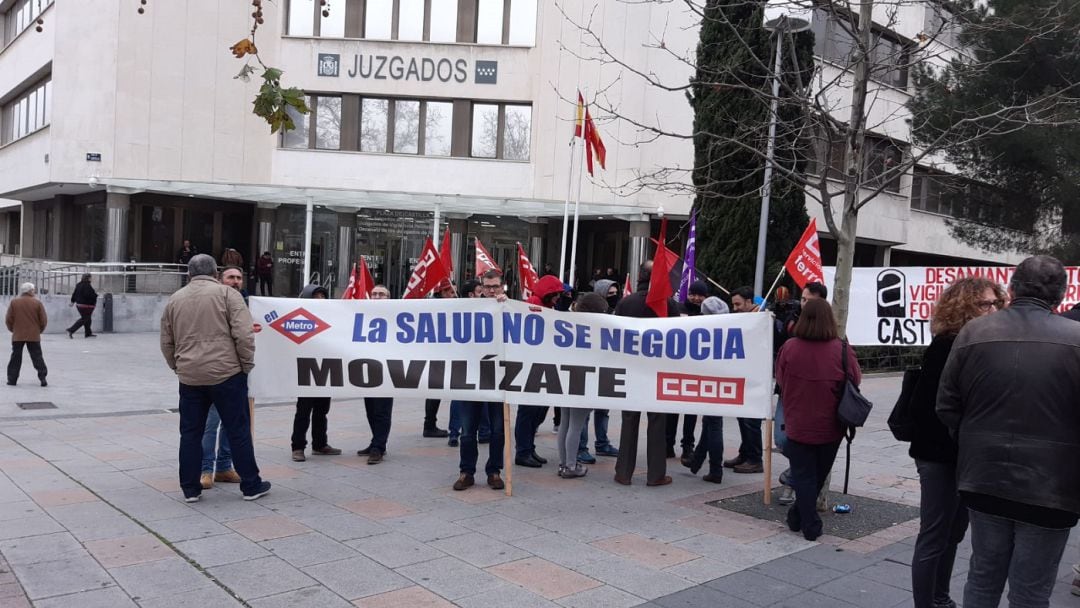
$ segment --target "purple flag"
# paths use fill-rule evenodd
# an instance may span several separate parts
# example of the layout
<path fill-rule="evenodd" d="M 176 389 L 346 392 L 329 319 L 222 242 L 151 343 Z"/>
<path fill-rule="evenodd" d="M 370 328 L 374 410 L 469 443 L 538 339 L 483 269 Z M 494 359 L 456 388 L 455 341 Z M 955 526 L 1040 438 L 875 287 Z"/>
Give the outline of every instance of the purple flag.
<path fill-rule="evenodd" d="M 689 285 L 696 280 L 694 269 L 696 262 L 696 208 L 692 214 L 690 225 L 689 232 L 678 293 L 678 299 L 681 303 L 687 301 Z"/>

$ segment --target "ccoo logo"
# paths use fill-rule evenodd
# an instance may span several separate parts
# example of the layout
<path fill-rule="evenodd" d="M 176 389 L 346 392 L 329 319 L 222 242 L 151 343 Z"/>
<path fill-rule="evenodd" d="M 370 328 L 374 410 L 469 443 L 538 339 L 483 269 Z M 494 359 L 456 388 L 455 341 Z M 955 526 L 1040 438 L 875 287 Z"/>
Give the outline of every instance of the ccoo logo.
<path fill-rule="evenodd" d="M 283 316 L 271 323 L 270 327 L 295 343 L 300 344 L 330 328 L 331 326 L 303 308 L 300 308 Z"/>

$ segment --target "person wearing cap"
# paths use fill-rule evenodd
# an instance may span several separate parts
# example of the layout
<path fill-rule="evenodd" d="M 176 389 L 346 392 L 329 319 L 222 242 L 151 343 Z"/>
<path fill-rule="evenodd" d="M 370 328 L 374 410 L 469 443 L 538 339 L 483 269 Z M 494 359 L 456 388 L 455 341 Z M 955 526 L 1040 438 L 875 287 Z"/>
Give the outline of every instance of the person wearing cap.
<path fill-rule="evenodd" d="M 331 401 L 330 397 L 300 397 L 297 399 L 291 439 L 292 461 L 302 462 L 306 460 L 305 449 L 307 445 L 306 436 L 310 423 L 312 442 L 312 455 L 340 455 L 343 450 L 329 446 L 327 437 L 328 417 Z M 314 299 L 328 299 L 329 293 L 324 287 L 316 284 L 309 284 L 302 291 L 299 297 Z"/>
<path fill-rule="evenodd" d="M 536 454 L 535 443 L 535 436 L 546 416 L 548 406 L 519 405 L 514 429 L 516 454 L 515 464 L 532 468 L 542 467 L 548 461 Z M 539 280 L 533 288 L 532 294 L 526 301 L 530 304 L 547 308 L 554 308 L 556 303 L 563 295 L 565 288 L 563 282 L 553 275 L 546 275 Z"/>
<path fill-rule="evenodd" d="M 42 387 L 47 386 L 46 376 L 48 371 L 42 355 L 41 346 L 41 335 L 47 327 L 47 315 L 43 304 L 35 297 L 36 289 L 34 284 L 28 282 L 20 285 L 18 297 L 12 299 L 8 307 L 5 320 L 7 329 L 12 332 L 12 352 L 7 369 L 7 385 L 15 386 L 21 370 L 23 349 L 28 350 Z"/>
<path fill-rule="evenodd" d="M 703 416 L 701 441 L 688 457 L 684 456 L 681 460 L 682 464 L 690 469 L 695 475 L 703 465 L 707 456 L 709 460 L 709 473 L 702 477 L 704 481 L 718 484 L 722 482 L 723 472 L 723 418 L 719 416 Z M 720 298 L 713 296 L 703 299 L 700 305 L 700 315 L 726 314 L 730 312 L 727 304 Z"/>

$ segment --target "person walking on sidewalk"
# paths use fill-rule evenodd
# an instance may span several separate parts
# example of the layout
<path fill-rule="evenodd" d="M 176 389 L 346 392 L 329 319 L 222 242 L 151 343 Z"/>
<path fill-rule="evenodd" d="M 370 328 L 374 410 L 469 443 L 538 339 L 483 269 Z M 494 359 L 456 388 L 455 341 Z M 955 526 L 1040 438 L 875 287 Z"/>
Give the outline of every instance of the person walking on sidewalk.
<path fill-rule="evenodd" d="M 957 335 L 969 321 L 993 313 L 1003 305 L 1004 291 L 998 284 L 984 278 L 966 277 L 957 280 L 944 290 L 934 308 L 931 321 L 932 341 L 924 353 L 921 373 L 911 398 L 911 412 L 915 430 L 908 453 L 915 461 L 921 488 L 920 513 L 920 527 L 911 564 L 911 574 L 915 608 L 934 608 L 954 606 L 949 591 L 957 547 L 964 537 L 968 526 L 968 512 L 958 493 L 956 482 L 956 466 L 958 446 L 936 414 L 936 400 L 942 373 Z"/>
<path fill-rule="evenodd" d="M 73 335 L 81 326 L 84 330 L 84 338 L 95 338 L 91 328 L 91 318 L 96 306 L 98 296 L 91 284 L 91 274 L 85 273 L 73 291 L 69 305 L 75 307 L 80 317 L 67 331 L 69 338 L 73 339 Z"/>
<path fill-rule="evenodd" d="M 21 369 L 23 348 L 28 351 L 42 387 L 47 386 L 47 369 L 40 346 L 41 336 L 47 326 L 48 319 L 44 306 L 35 296 L 36 289 L 34 284 L 28 282 L 20 285 L 20 295 L 12 299 L 8 307 L 5 320 L 6 327 L 12 334 L 12 352 L 7 369 L 7 385 L 12 386 L 16 385 Z"/>
<path fill-rule="evenodd" d="M 1048 606 L 1070 531 L 1080 519 L 1080 343 L 1080 325 L 1053 312 L 1065 294 L 1069 278 L 1061 262 L 1051 256 L 1033 256 L 1017 265 L 1008 285 L 1009 306 L 1002 311 L 970 321 L 959 332 L 945 366 L 937 395 L 936 413 L 958 442 L 957 487 L 969 510 L 972 553 L 963 599 L 964 608 L 997 607 L 1007 581 L 1010 606 Z"/>
<path fill-rule="evenodd" d="M 302 462 L 306 460 L 305 451 L 307 445 L 306 436 L 310 423 L 312 439 L 312 455 L 340 455 L 342 451 L 329 445 L 327 436 L 328 422 L 327 418 L 331 403 L 331 397 L 298 397 L 296 404 L 291 441 L 292 461 Z M 329 294 L 325 287 L 315 284 L 308 284 L 302 291 L 299 297 L 307 299 L 327 299 Z"/>
<path fill-rule="evenodd" d="M 255 500 L 269 493 L 272 484 L 261 479 L 254 454 L 248 405 L 247 375 L 254 366 L 254 345 L 253 322 L 239 292 L 216 281 L 216 262 L 210 255 L 198 254 L 188 261 L 189 283 L 170 297 L 161 318 L 160 345 L 165 362 L 178 376 L 180 421 L 179 480 L 186 502 L 197 502 L 203 490 L 200 481 L 203 436 L 210 406 L 216 406 L 229 441 L 244 500 Z"/>

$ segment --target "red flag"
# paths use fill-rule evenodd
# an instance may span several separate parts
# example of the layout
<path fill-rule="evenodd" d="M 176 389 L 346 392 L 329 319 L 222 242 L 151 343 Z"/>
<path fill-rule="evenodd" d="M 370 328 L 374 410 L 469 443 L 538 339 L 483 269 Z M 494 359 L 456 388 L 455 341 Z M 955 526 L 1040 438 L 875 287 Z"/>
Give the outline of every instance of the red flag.
<path fill-rule="evenodd" d="M 449 274 L 433 244 L 431 237 L 427 237 L 421 255 L 414 268 L 403 295 L 403 299 L 417 299 L 422 298 L 432 291 L 442 282 L 449 280 Z"/>
<path fill-rule="evenodd" d="M 667 219 L 663 218 L 661 225 L 657 249 L 655 254 L 648 292 L 646 296 L 646 304 L 655 312 L 657 316 L 663 318 L 668 316 L 668 301 L 674 293 L 669 275 L 674 265 L 671 261 L 670 252 L 665 245 Z"/>
<path fill-rule="evenodd" d="M 583 137 L 585 145 L 585 154 L 587 169 L 591 176 L 594 172 L 593 165 L 594 159 L 598 162 L 601 168 L 606 168 L 606 149 L 587 108 L 582 94 L 578 90 L 578 101 L 576 111 L 574 137 Z"/>
<path fill-rule="evenodd" d="M 355 293 L 357 278 L 357 268 L 355 263 L 353 263 L 348 283 L 342 294 L 342 299 L 357 299 Z"/>
<path fill-rule="evenodd" d="M 517 243 L 518 255 L 518 272 L 522 286 L 522 298 L 527 299 L 531 294 L 532 289 L 539 278 L 531 262 L 525 252 L 520 242 Z"/>
<path fill-rule="evenodd" d="M 624 297 L 632 294 L 633 290 L 630 281 L 630 277 L 627 273 L 624 283 L 623 294 Z"/>
<path fill-rule="evenodd" d="M 666 248 L 665 245 L 664 250 L 667 262 L 669 268 L 674 268 L 679 263 L 680 257 L 676 252 Z M 658 240 L 654 238 L 650 238 L 654 245 L 656 245 L 659 249 L 660 243 Z"/>
<path fill-rule="evenodd" d="M 578 91 L 578 95 L 575 119 L 575 124 L 574 137 L 582 137 L 583 132 L 584 116 L 585 108 L 584 99 L 582 93 Z"/>
<path fill-rule="evenodd" d="M 355 290 L 357 299 L 368 299 L 374 286 L 374 281 L 372 276 L 366 263 L 366 259 L 361 255 L 359 277 Z"/>
<path fill-rule="evenodd" d="M 440 258 L 449 276 L 453 273 L 453 265 L 451 245 L 452 245 L 450 229 L 447 229 L 440 244 L 439 253 Z"/>
<path fill-rule="evenodd" d="M 810 223 L 789 256 L 784 267 L 788 273 L 800 288 L 804 288 L 808 282 L 823 282 L 822 262 L 815 219 L 811 219 Z"/>
<path fill-rule="evenodd" d="M 497 265 L 491 257 L 489 252 L 482 245 L 477 237 L 475 241 L 476 254 L 475 258 L 475 276 L 478 280 L 487 270 L 495 270 L 501 272 L 501 268 Z"/>

